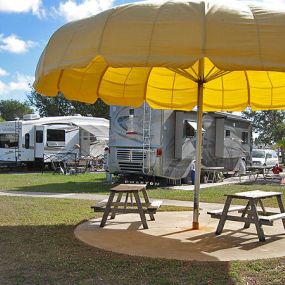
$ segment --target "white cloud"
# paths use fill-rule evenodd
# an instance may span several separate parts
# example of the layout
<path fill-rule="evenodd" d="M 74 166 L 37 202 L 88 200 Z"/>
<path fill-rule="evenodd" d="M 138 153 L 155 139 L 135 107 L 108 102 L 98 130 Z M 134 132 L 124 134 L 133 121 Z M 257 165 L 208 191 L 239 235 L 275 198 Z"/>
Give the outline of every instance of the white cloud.
<path fill-rule="evenodd" d="M 266 5 L 270 5 L 272 8 L 276 8 L 277 10 L 278 6 L 279 5 L 284 6 L 285 4 L 285 0 L 239 0 L 241 1 L 249 3 L 262 3 Z"/>
<path fill-rule="evenodd" d="M 33 47 L 37 44 L 35 42 L 28 40 L 29 41 L 25 41 L 21 39 L 16 35 L 12 34 L 10 36 L 6 37 L 5 38 L 3 34 L 0 34 L 0 51 L 7 51 L 9 52 L 18 54 L 25 53 L 27 52 L 29 48 Z"/>
<path fill-rule="evenodd" d="M 3 76 L 8 76 L 9 74 L 7 71 L 0 67 L 0 77 Z"/>
<path fill-rule="evenodd" d="M 25 75 L 20 73 L 17 73 L 14 79 L 14 80 L 5 83 L 5 82 L 0 80 L 0 96 L 6 95 L 12 93 L 16 91 L 21 91 L 25 92 L 30 90 L 30 87 L 34 80 L 34 77 L 29 75 Z"/>
<path fill-rule="evenodd" d="M 45 11 L 42 6 L 42 0 L 0 0 L 0 12 L 13 13 L 27 13 L 31 12 L 35 15 L 41 17 L 45 15 Z"/>
<path fill-rule="evenodd" d="M 55 7 L 55 12 L 66 19 L 66 21 L 71 21 L 76 20 L 97 14 L 100 12 L 112 7 L 115 1 L 113 0 L 82 0 L 80 4 L 79 4 L 74 0 L 68 0 L 66 1 L 60 2 L 59 7 L 56 9 Z"/>

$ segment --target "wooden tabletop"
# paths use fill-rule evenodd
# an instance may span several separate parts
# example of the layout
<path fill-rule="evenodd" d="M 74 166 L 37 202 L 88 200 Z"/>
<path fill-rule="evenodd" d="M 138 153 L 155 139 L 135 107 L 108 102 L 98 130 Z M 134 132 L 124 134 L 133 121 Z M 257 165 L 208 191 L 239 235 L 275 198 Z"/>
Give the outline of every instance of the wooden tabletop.
<path fill-rule="evenodd" d="M 231 194 L 227 194 L 224 196 L 229 196 L 237 198 L 242 198 L 246 199 L 250 198 L 257 199 L 273 197 L 278 196 L 283 194 L 280 192 L 270 192 L 258 190 L 254 190 L 256 191 L 238 192 L 240 193 Z"/>
<path fill-rule="evenodd" d="M 212 170 L 224 170 L 224 167 L 206 167 L 204 166 L 200 168 L 203 170 L 209 171 Z"/>
<path fill-rule="evenodd" d="M 118 185 L 117 185 L 111 188 L 110 191 L 121 192 L 128 192 L 137 191 L 141 191 L 145 189 L 146 189 L 147 184 L 120 184 Z"/>

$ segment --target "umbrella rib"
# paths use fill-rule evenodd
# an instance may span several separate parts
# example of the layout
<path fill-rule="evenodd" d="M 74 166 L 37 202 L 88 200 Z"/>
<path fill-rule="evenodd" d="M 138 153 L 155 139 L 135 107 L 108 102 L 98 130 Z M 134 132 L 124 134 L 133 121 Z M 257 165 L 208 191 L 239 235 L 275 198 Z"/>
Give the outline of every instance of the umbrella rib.
<path fill-rule="evenodd" d="M 126 83 L 133 69 L 134 68 L 130 68 L 130 69 L 127 75 L 126 76 L 125 80 L 124 81 L 123 98 L 124 97 L 125 97 Z"/>
<path fill-rule="evenodd" d="M 224 110 L 224 83 L 222 75 L 220 78 L 221 79 L 222 87 L 222 110 Z"/>
<path fill-rule="evenodd" d="M 152 48 L 153 40 L 153 36 L 156 25 L 157 22 L 162 10 L 165 5 L 169 3 L 169 1 L 166 2 L 159 7 L 155 16 L 154 22 L 152 24 L 151 33 L 148 47 L 148 51 L 146 63 L 148 64 L 150 57 L 151 50 Z"/>
<path fill-rule="evenodd" d="M 248 96 L 248 106 L 250 106 L 250 100 L 251 102 L 250 97 L 251 97 L 250 94 L 251 96 L 250 87 L 248 75 L 246 71 L 244 71 L 245 76 L 247 84 Z"/>
<path fill-rule="evenodd" d="M 107 64 L 100 76 L 100 81 L 99 79 L 96 92 L 99 99 L 100 97 L 101 99 L 99 91 L 101 83 L 102 80 L 104 76 L 108 69 L 108 65 Z"/>
<path fill-rule="evenodd" d="M 105 33 L 106 28 L 110 18 L 111 18 L 111 17 L 115 12 L 116 11 L 118 10 L 116 9 L 112 9 L 110 13 L 106 19 L 105 23 L 100 35 L 100 39 L 98 49 L 98 53 L 101 53 L 101 51 L 103 40 Z"/>
<path fill-rule="evenodd" d="M 197 82 L 197 78 L 196 78 L 185 70 L 184 69 L 168 68 L 170 70 L 183 76 L 184 77 L 185 77 L 195 82 Z"/>
<path fill-rule="evenodd" d="M 63 68 L 60 72 L 57 83 L 57 88 L 59 93 L 60 91 L 60 86 L 61 80 L 64 72 Z"/>
<path fill-rule="evenodd" d="M 196 76 L 198 79 L 199 77 L 198 73 L 194 70 L 192 66 L 191 65 L 191 69 Z"/>
<path fill-rule="evenodd" d="M 213 66 L 204 78 L 205 78 L 206 81 L 208 77 L 216 67 L 217 66 Z"/>
<path fill-rule="evenodd" d="M 171 102 L 171 106 L 172 108 L 173 101 L 174 91 L 174 87 L 177 73 L 174 73 L 174 75 L 172 87 L 172 93 Z"/>
<path fill-rule="evenodd" d="M 233 71 L 225 71 L 219 70 L 219 71 L 215 73 L 204 81 L 207 82 L 214 80 L 218 78 L 226 75 L 232 72 Z"/>
<path fill-rule="evenodd" d="M 270 77 L 268 72 L 266 72 L 267 76 L 271 86 L 271 105 L 272 107 L 273 99 L 273 86 L 272 81 Z"/>

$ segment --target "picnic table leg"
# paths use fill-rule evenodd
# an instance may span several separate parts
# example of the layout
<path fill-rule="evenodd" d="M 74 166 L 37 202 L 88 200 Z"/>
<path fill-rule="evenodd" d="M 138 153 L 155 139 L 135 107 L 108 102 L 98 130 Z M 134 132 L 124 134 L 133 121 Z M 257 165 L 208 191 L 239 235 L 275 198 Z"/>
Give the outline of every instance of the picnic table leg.
<path fill-rule="evenodd" d="M 244 216 L 247 214 L 248 210 L 250 207 L 250 203 L 248 202 L 245 209 L 244 210 L 242 214 L 242 217 L 246 217 Z M 250 227 L 250 222 L 245 222 L 244 227 L 245 229 Z M 248 219 L 252 219 L 252 217 L 251 213 L 252 212 L 248 213 L 247 217 Z"/>
<path fill-rule="evenodd" d="M 253 219 L 254 223 L 256 227 L 257 232 L 259 239 L 259 241 L 265 241 L 265 238 L 262 226 L 262 224 L 260 223 L 255 202 L 253 199 L 250 199 L 250 201 L 251 215 Z"/>
<path fill-rule="evenodd" d="M 111 191 L 110 195 L 109 196 L 108 202 L 107 202 L 105 210 L 100 224 L 100 227 L 104 227 L 106 223 L 109 213 L 111 209 L 112 203 L 115 196 L 115 191 Z"/>
<path fill-rule="evenodd" d="M 126 212 L 127 205 L 129 194 L 127 191 L 124 204 L 124 209 Z"/>
<path fill-rule="evenodd" d="M 279 196 L 281 195 L 277 196 L 277 199 L 281 214 L 282 213 L 284 213 L 285 211 L 281 196 Z M 284 230 L 285 228 L 285 218 L 282 219 Z"/>
<path fill-rule="evenodd" d="M 148 229 L 148 227 L 144 211 L 143 210 L 143 209 L 140 199 L 139 195 L 137 191 L 136 192 L 135 190 L 134 195 L 136 202 L 137 206 L 140 216 L 143 226 L 144 229 Z"/>
<path fill-rule="evenodd" d="M 257 180 L 259 175 L 259 171 L 257 171 L 254 182 L 254 184 Z"/>
<path fill-rule="evenodd" d="M 217 235 L 221 234 L 227 217 L 228 212 L 232 199 L 232 197 L 228 196 L 225 203 L 221 217 L 219 223 L 217 227 L 216 234 Z"/>
<path fill-rule="evenodd" d="M 266 215 L 267 212 L 265 208 L 261 199 L 259 199 L 258 202 L 260 205 L 262 209 L 264 215 Z"/>
<path fill-rule="evenodd" d="M 146 204 L 150 204 L 150 203 L 146 190 L 145 189 L 142 191 L 144 198 Z M 154 214 L 151 213 L 149 214 L 151 221 L 155 221 Z"/>
<path fill-rule="evenodd" d="M 117 211 L 119 205 L 117 204 L 120 202 L 123 195 L 123 193 L 119 193 L 113 209 L 112 211 L 111 218 L 112 219 L 114 219 L 116 215 L 116 211 Z"/>

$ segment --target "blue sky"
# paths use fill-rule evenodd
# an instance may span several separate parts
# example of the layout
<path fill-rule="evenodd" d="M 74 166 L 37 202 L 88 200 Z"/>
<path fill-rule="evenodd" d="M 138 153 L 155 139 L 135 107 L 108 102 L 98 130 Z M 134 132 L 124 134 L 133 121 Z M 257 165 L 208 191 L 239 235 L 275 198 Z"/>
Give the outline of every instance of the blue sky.
<path fill-rule="evenodd" d="M 34 73 L 38 59 L 48 40 L 55 30 L 67 22 L 96 14 L 113 6 L 119 5 L 131 2 L 137 2 L 134 0 L 40 0 L 0 0 L 0 100 L 14 99 L 21 101 L 26 100 L 26 94 L 30 91 L 29 86 L 33 83 L 34 77 Z M 275 6 L 285 2 L 285 0 L 267 0 L 270 4 Z"/>
<path fill-rule="evenodd" d="M 38 59 L 48 40 L 55 30 L 64 24 L 70 21 L 86 17 L 100 12 L 113 6 L 136 1 L 124 0 L 62 0 L 58 1 L 54 0 L 0 0 L 0 100 L 14 99 L 21 101 L 26 100 L 26 94 L 30 91 L 29 86 L 33 83 L 34 77 L 34 73 Z"/>

